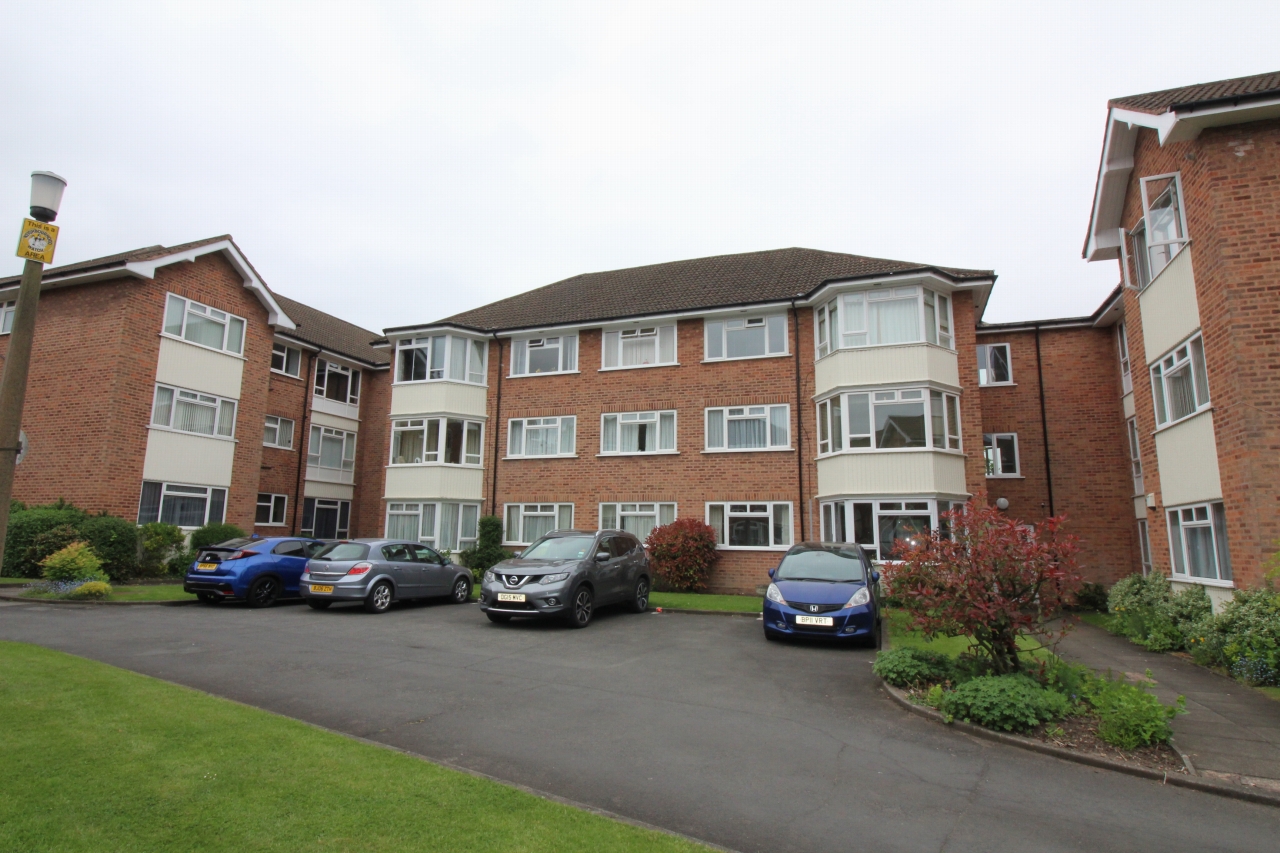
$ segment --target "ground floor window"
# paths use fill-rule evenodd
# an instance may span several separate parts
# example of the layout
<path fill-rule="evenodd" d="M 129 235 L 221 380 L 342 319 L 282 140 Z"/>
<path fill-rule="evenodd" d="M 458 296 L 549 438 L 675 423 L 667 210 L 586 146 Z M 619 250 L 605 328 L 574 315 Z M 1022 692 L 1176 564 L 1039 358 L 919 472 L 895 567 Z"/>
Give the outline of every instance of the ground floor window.
<path fill-rule="evenodd" d="M 480 505 L 454 502 L 393 502 L 388 504 L 386 534 L 388 538 L 416 540 L 432 546 L 438 550 L 451 552 L 471 547 L 476 543 Z"/>
<path fill-rule="evenodd" d="M 197 528 L 207 524 L 223 522 L 226 502 L 226 489 L 222 488 L 143 481 L 138 518 L 138 524 L 158 522 L 180 526 Z"/>
<path fill-rule="evenodd" d="M 880 561 L 888 560 L 898 542 L 905 541 L 912 543 L 922 540 L 933 529 L 947 529 L 939 515 L 959 506 L 963 503 L 923 498 L 919 499 L 869 500 L 844 500 L 826 501 L 821 504 L 822 541 L 859 544 L 865 546 Z"/>
<path fill-rule="evenodd" d="M 279 494 L 258 493 L 257 498 L 255 524 L 267 526 L 282 525 L 286 524 L 287 495 Z"/>
<path fill-rule="evenodd" d="M 1152 569 L 1152 564 L 1151 549 L 1148 525 L 1146 520 L 1137 520 L 1139 538 L 1140 554 L 1142 569 L 1144 576 L 1149 575 Z"/>
<path fill-rule="evenodd" d="M 1168 510 L 1169 535 L 1174 576 L 1215 581 L 1230 581 L 1232 576 L 1227 537 L 1224 506 L 1220 501 L 1172 509 Z"/>
<path fill-rule="evenodd" d="M 633 534 L 643 542 L 655 527 L 669 524 L 676 519 L 676 503 L 608 503 L 600 505 L 600 529 L 621 529 Z"/>
<path fill-rule="evenodd" d="M 349 536 L 351 501 L 311 498 L 304 498 L 303 516 L 300 534 L 318 539 L 343 539 Z"/>
<path fill-rule="evenodd" d="M 792 544 L 792 505 L 788 502 L 761 502 L 751 503 L 716 502 L 707 504 L 707 522 L 716 532 L 719 548 L 784 549 Z"/>
<path fill-rule="evenodd" d="M 571 529 L 573 525 L 573 504 L 506 504 L 504 539 L 509 544 L 531 544 L 544 535 L 556 529 Z"/>

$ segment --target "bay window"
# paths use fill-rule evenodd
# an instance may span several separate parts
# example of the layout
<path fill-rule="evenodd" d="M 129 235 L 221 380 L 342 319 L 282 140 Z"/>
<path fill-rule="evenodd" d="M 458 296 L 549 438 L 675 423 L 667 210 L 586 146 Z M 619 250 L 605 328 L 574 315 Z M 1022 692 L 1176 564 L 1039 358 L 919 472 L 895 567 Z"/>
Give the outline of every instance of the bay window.
<path fill-rule="evenodd" d="M 979 377 L 979 384 L 983 386 L 1012 384 L 1011 363 L 1011 353 L 1009 344 L 1005 343 L 978 345 L 977 350 L 977 357 Z"/>
<path fill-rule="evenodd" d="M 792 543 L 792 504 L 788 502 L 713 502 L 706 505 L 707 522 L 716 532 L 718 547 L 724 549 L 787 549 Z"/>
<path fill-rule="evenodd" d="M 1177 173 L 1142 178 L 1140 183 L 1144 213 L 1143 254 L 1148 280 L 1154 279 L 1173 258 L 1187 241 L 1185 219 L 1182 208 L 1180 178 Z"/>
<path fill-rule="evenodd" d="M 480 505 L 454 502 L 388 502 L 386 529 L 387 538 L 417 541 L 428 545 L 442 552 L 450 552 L 471 547 L 476 543 Z"/>
<path fill-rule="evenodd" d="M 359 398 L 361 371 L 323 359 L 317 359 L 315 385 L 314 392 L 316 396 L 353 406 L 358 405 Z"/>
<path fill-rule="evenodd" d="M 986 477 L 993 478 L 1019 476 L 1019 461 L 1016 433 L 987 433 L 983 437 Z"/>
<path fill-rule="evenodd" d="M 164 385 L 157 385 L 153 402 L 152 426 L 208 436 L 233 437 L 236 411 L 236 401 Z"/>
<path fill-rule="evenodd" d="M 676 325 L 666 325 L 635 328 L 603 332 L 602 369 L 618 369 L 676 364 Z"/>
<path fill-rule="evenodd" d="M 844 500 L 826 501 L 821 504 L 822 541 L 841 543 L 855 543 L 866 547 L 879 561 L 893 560 L 894 548 L 904 542 L 909 546 L 919 544 L 935 529 L 945 529 L 940 516 L 953 508 L 959 508 L 963 503 L 929 498 L 905 499 L 898 498 L 891 500 Z"/>
<path fill-rule="evenodd" d="M 263 526 L 282 526 L 286 524 L 287 506 L 287 495 L 280 494 L 258 493 L 257 498 L 255 524 Z"/>
<path fill-rule="evenodd" d="M 606 503 L 600 505 L 600 529 L 620 529 L 633 534 L 643 543 L 654 528 L 672 523 L 676 517 L 676 503 Z"/>
<path fill-rule="evenodd" d="M 771 405 L 716 408 L 705 409 L 706 429 L 706 451 L 789 450 L 789 405 Z"/>
<path fill-rule="evenodd" d="M 548 337 L 512 341 L 511 375 L 517 376 L 578 371 L 577 359 L 578 339 L 576 334 Z"/>
<path fill-rule="evenodd" d="M 961 450 L 958 396 L 938 390 L 918 388 L 846 393 L 819 402 L 817 409 L 818 451 L 820 455 L 847 451 L 925 449 Z"/>
<path fill-rule="evenodd" d="M 458 335 L 439 334 L 420 338 L 400 340 L 397 345 L 395 382 L 398 384 L 423 381 L 448 381 L 472 384 L 486 384 L 487 342 Z"/>
<path fill-rule="evenodd" d="M 285 449 L 291 449 L 295 424 L 293 420 L 281 417 L 267 415 L 265 419 L 263 445 Z"/>
<path fill-rule="evenodd" d="M 538 539 L 554 530 L 573 528 L 573 504 L 565 504 L 506 504 L 505 518 L 504 541 L 510 544 L 531 544 Z"/>
<path fill-rule="evenodd" d="M 482 423 L 456 418 L 441 417 L 393 420 L 391 459 L 391 465 L 424 464 L 481 465 Z"/>
<path fill-rule="evenodd" d="M 238 355 L 242 354 L 246 323 L 244 319 L 170 293 L 167 298 L 163 333 L 202 346 Z"/>
<path fill-rule="evenodd" d="M 886 287 L 847 293 L 833 299 L 816 309 L 815 333 L 818 358 L 838 349 L 911 343 L 928 343 L 950 348 L 954 346 L 952 305 L 949 295 L 923 287 L 910 285 L 897 287 Z"/>
<path fill-rule="evenodd" d="M 1202 338 L 1197 334 L 1151 367 L 1154 409 L 1158 426 L 1179 421 L 1207 408 L 1210 401 Z"/>
<path fill-rule="evenodd" d="M 209 524 L 222 523 L 224 519 L 227 489 L 223 488 L 144 481 L 142 487 L 138 519 L 139 524 L 159 522 L 186 528 L 197 528 Z"/>
<path fill-rule="evenodd" d="M 311 428 L 307 465 L 341 472 L 340 482 L 353 482 L 356 434 L 314 424 Z"/>
<path fill-rule="evenodd" d="M 1173 572 L 1173 579 L 1225 582 L 1233 580 L 1228 546 L 1224 505 L 1219 502 L 1169 509 L 1167 513 Z"/>
<path fill-rule="evenodd" d="M 576 416 L 563 416 L 561 417 L 527 418 L 510 420 L 508 431 L 508 457 L 567 456 L 575 455 Z"/>
<path fill-rule="evenodd" d="M 676 411 L 652 411 L 609 414 L 602 415 L 601 454 L 630 454 L 676 452 Z"/>
<path fill-rule="evenodd" d="M 770 355 L 785 355 L 787 351 L 787 322 L 785 314 L 767 316 L 727 319 L 708 319 L 704 323 L 706 360 L 727 360 L 764 357 Z"/>
<path fill-rule="evenodd" d="M 276 342 L 272 346 L 271 367 L 272 371 L 295 377 L 300 377 L 301 350 L 297 348 L 288 346 L 282 343 Z"/>

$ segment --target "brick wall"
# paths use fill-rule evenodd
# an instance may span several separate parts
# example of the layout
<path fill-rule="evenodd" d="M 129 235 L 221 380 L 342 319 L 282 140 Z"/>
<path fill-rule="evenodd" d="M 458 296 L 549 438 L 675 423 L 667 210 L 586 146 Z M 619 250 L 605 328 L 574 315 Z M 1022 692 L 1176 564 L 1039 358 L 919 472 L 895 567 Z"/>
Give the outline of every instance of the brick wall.
<path fill-rule="evenodd" d="M 254 532 L 263 537 L 297 533 L 302 521 L 299 470 L 305 467 L 305 457 L 307 450 L 307 411 L 311 398 L 309 377 L 314 376 L 314 353 L 302 351 L 300 363 L 300 376 L 296 378 L 279 373 L 268 372 L 268 392 L 263 414 L 287 418 L 294 422 L 293 448 L 288 450 L 274 447 L 263 446 L 257 491 L 267 493 L 288 495 L 288 502 L 284 527 L 255 525 Z"/>
<path fill-rule="evenodd" d="M 385 516 L 383 500 L 386 465 L 390 450 L 390 413 L 391 371 L 364 369 L 361 381 L 361 420 L 357 444 L 355 495 L 352 507 L 351 537 L 374 537 L 383 535 Z"/>

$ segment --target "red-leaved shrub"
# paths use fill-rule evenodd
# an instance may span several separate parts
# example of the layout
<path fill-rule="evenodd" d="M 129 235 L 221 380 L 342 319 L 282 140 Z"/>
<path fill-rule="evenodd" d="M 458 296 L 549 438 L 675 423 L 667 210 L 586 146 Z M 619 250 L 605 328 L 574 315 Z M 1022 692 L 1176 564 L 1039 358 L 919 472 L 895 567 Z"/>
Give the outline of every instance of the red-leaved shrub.
<path fill-rule="evenodd" d="M 653 529 L 646 540 L 646 544 L 655 576 L 656 585 L 665 590 L 678 591 L 700 591 L 706 588 L 708 577 L 719 556 L 716 546 L 716 532 L 711 526 L 695 518 L 687 517 Z"/>
<path fill-rule="evenodd" d="M 885 564 L 882 571 L 891 595 L 900 600 L 914 627 L 930 638 L 937 636 L 965 636 L 972 639 L 976 651 L 987 658 L 993 672 L 1001 674 L 1020 670 L 1017 641 L 1021 634 L 1034 634 L 1050 640 L 1068 630 L 1068 619 L 1056 634 L 1047 626 L 1065 604 L 1072 603 L 1080 585 L 1075 556 L 1078 550 L 1075 537 L 1059 532 L 1065 517 L 1053 517 L 1029 528 L 976 498 L 961 509 L 942 514 L 943 528 L 950 527 L 951 537 L 940 529 L 914 547 L 901 542 L 893 555 L 898 562 Z"/>

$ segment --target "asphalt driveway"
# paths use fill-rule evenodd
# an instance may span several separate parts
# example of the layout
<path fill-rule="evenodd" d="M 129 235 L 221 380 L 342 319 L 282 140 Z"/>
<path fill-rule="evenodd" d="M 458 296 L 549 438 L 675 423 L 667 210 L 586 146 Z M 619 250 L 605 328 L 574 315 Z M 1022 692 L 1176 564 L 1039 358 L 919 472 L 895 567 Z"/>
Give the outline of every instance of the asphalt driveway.
<path fill-rule="evenodd" d="M 0 638 L 32 642 L 110 663 L 486 773 L 742 851 L 869 851 L 1271 850 L 1280 811 L 1077 765 L 968 737 L 903 712 L 881 694 L 870 671 L 871 651 L 768 643 L 753 618 L 605 612 L 584 632 L 538 623 L 489 624 L 474 605 L 400 605 L 381 617 L 341 607 L 320 613 L 298 605 L 256 611 L 240 607 L 73 607 L 0 603 Z"/>

